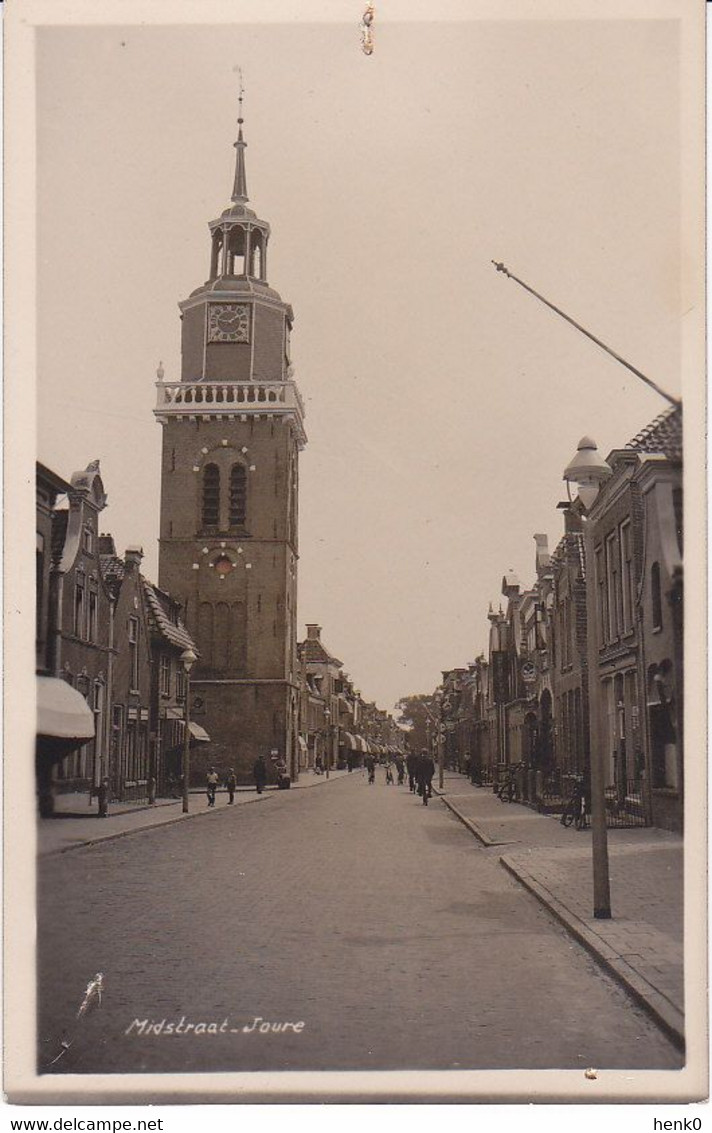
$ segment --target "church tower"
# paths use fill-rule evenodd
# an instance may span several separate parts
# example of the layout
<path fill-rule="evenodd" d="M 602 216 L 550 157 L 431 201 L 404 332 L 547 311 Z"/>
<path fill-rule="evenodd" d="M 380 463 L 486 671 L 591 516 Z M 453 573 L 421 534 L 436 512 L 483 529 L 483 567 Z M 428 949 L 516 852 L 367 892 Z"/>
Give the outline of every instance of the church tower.
<path fill-rule="evenodd" d="M 211 764 L 248 776 L 256 756 L 278 753 L 294 776 L 298 767 L 296 723 L 297 701 L 296 641 L 298 456 L 306 441 L 303 405 L 291 372 L 289 340 L 293 319 L 292 309 L 267 282 L 269 227 L 248 205 L 241 95 L 232 204 L 210 225 L 210 278 L 180 303 L 182 330 L 182 368 L 180 382 L 166 381 L 159 367 L 157 416 L 163 431 L 159 585 L 182 604 L 187 626 L 201 655 L 191 674 L 191 719 L 208 733 L 212 742 L 193 749 L 191 768 L 194 782 L 204 782 L 205 768 Z"/>

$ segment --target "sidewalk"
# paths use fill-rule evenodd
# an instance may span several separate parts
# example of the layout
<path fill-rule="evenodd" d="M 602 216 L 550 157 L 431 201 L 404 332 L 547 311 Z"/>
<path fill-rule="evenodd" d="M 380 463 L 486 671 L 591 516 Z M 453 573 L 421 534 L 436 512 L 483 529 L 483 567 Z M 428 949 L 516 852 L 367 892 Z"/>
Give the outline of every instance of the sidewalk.
<path fill-rule="evenodd" d="M 205 791 L 192 789 L 190 795 L 190 811 L 187 815 L 182 813 L 182 799 L 158 799 L 154 805 L 136 801 L 110 804 L 107 819 L 98 818 L 96 799 L 89 808 L 87 794 L 58 794 L 55 799 L 55 815 L 51 818 L 37 818 L 37 855 L 42 856 L 64 852 L 91 844 L 107 841 L 154 827 L 192 819 L 202 815 L 211 815 L 228 806 L 227 792 L 223 789 L 218 790 L 215 808 L 207 808 Z M 331 770 L 329 779 L 309 771 L 303 772 L 289 790 L 307 789 L 332 782 L 349 774 L 347 770 Z M 263 794 L 257 794 L 255 788 L 237 788 L 234 806 L 265 801 L 275 796 L 277 787 L 267 786 Z"/>
<path fill-rule="evenodd" d="M 542 815 L 524 805 L 501 803 L 490 788 L 476 788 L 462 775 L 446 772 L 442 801 L 492 853 L 499 856 L 501 864 L 556 916 L 559 920 L 658 1022 L 681 1048 L 684 1044 L 683 925 L 683 838 L 655 828 L 613 829 L 608 831 L 612 916 L 611 920 L 595 920 L 592 914 L 593 902 L 591 832 L 562 827 L 557 815 Z"/>

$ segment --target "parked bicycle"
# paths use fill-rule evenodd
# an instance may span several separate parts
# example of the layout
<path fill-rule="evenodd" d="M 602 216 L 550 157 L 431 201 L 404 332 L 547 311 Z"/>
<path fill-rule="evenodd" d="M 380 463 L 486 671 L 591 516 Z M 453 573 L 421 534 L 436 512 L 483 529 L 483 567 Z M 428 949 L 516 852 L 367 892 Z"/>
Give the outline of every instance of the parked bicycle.
<path fill-rule="evenodd" d="M 573 824 L 578 831 L 588 828 L 588 816 L 586 795 L 583 778 L 579 776 L 574 781 L 573 792 L 562 813 L 560 821 L 562 825 L 568 828 Z"/>
<path fill-rule="evenodd" d="M 496 794 L 501 801 L 511 803 L 517 799 L 519 793 L 518 789 L 517 774 L 523 765 L 519 763 L 508 768 L 504 778 L 497 787 Z"/>

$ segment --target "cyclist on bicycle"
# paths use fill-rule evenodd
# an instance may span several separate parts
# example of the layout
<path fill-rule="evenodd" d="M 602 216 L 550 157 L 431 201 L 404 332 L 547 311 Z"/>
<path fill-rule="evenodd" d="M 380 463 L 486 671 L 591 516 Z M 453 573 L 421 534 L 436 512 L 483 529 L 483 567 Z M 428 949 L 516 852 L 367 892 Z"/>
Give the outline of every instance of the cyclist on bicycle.
<path fill-rule="evenodd" d="M 432 795 L 432 780 L 434 775 L 435 767 L 432 757 L 428 753 L 426 749 L 423 749 L 420 756 L 417 769 L 418 791 L 423 800 L 423 804 L 427 805 L 428 800 Z"/>

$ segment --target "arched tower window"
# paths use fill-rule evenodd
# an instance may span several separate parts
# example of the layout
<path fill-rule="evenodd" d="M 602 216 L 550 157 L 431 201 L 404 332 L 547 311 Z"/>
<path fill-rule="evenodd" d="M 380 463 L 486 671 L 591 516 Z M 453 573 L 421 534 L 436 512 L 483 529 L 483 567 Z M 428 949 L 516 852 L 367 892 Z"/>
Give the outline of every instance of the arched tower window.
<path fill-rule="evenodd" d="M 214 281 L 220 273 L 223 243 L 223 234 L 221 230 L 214 231 L 212 239 L 211 253 L 210 279 Z"/>
<path fill-rule="evenodd" d="M 202 522 L 204 527 L 219 527 L 220 495 L 220 470 L 216 464 L 207 464 L 204 470 L 203 477 Z"/>
<path fill-rule="evenodd" d="M 252 269 L 250 273 L 253 277 L 261 278 L 261 244 L 257 233 L 253 232 L 252 237 L 253 241 L 252 254 Z"/>
<path fill-rule="evenodd" d="M 229 522 L 231 527 L 244 525 L 246 521 L 247 499 L 247 486 L 245 466 L 239 463 L 232 466 L 230 477 L 229 512 Z"/>

